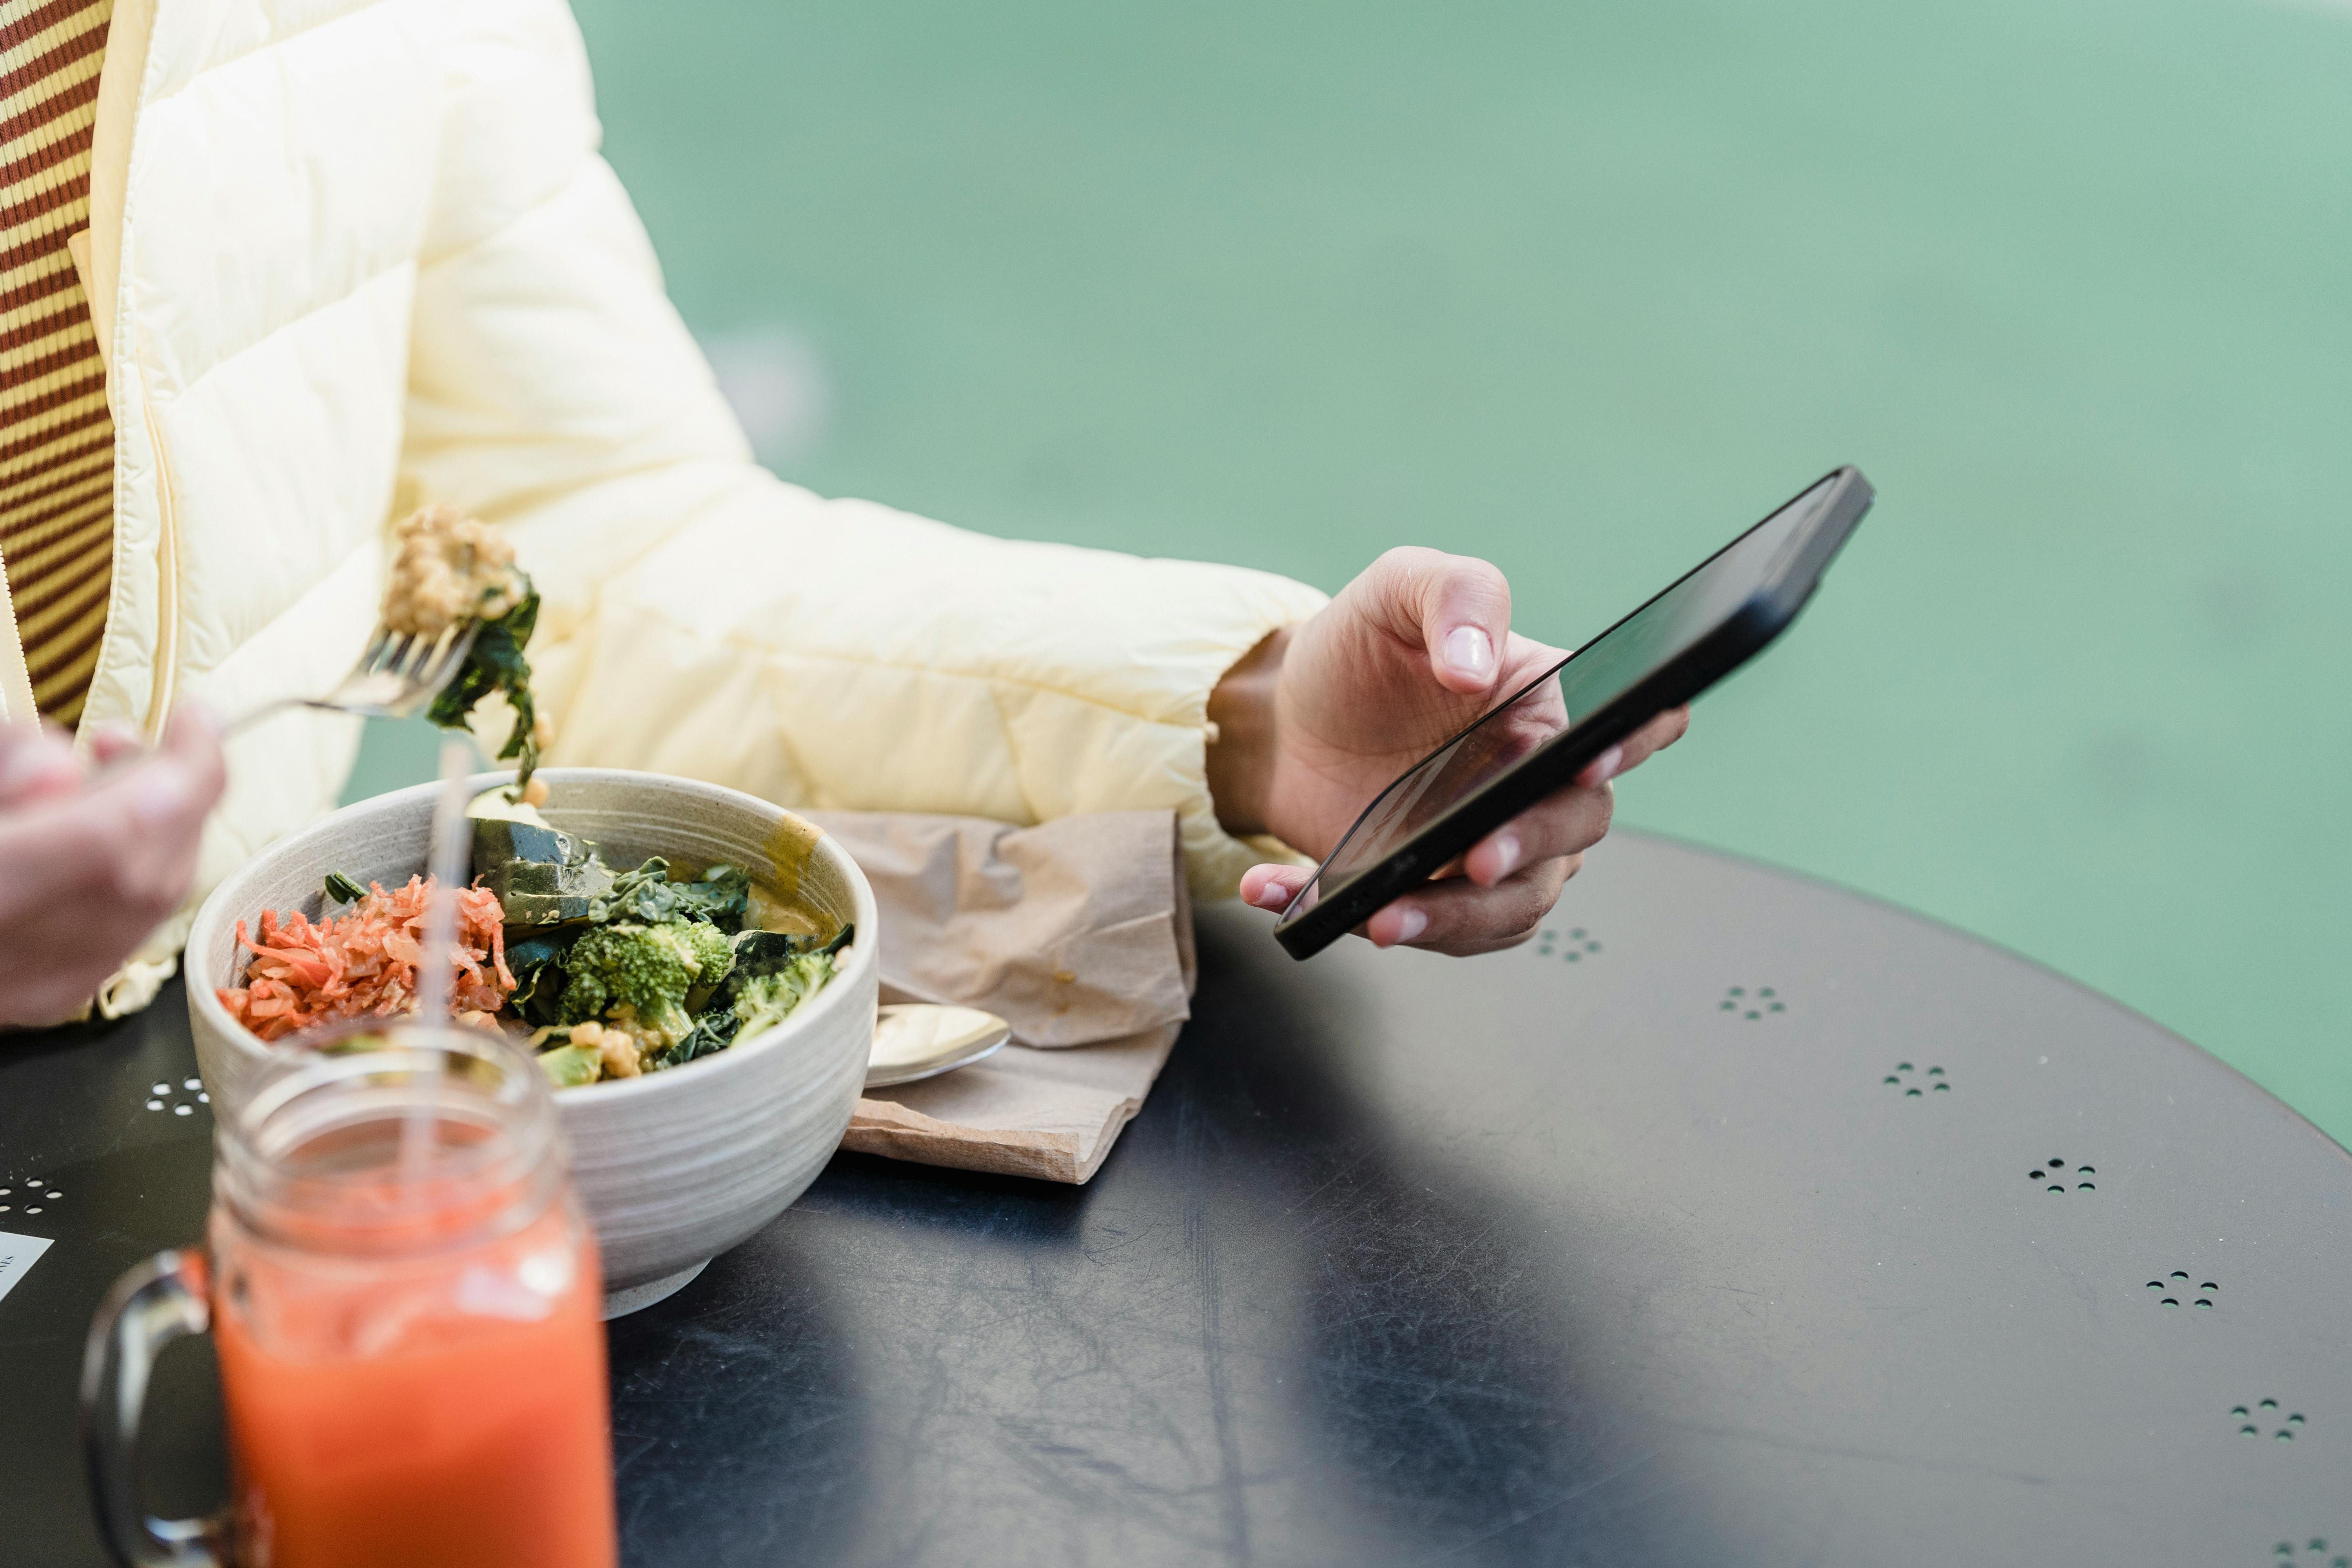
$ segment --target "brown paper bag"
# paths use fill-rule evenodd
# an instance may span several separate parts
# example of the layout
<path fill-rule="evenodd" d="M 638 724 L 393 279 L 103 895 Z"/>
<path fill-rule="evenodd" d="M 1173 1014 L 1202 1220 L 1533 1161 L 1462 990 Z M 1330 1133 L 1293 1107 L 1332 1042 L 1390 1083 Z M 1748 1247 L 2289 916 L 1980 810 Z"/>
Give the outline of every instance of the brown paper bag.
<path fill-rule="evenodd" d="M 939 1165 L 1083 1184 L 1098 1168 L 1122 1127 L 1139 1109 L 1187 1016 L 1195 972 L 1189 903 L 1172 812 L 1090 813 L 1025 828 L 976 818 L 815 811 L 803 815 L 842 843 L 868 876 L 881 907 L 880 957 L 883 1000 L 965 1004 L 996 1013 L 1011 1022 L 1014 1042 L 986 1061 L 927 1081 L 870 1091 L 857 1103 L 843 1148 Z"/>

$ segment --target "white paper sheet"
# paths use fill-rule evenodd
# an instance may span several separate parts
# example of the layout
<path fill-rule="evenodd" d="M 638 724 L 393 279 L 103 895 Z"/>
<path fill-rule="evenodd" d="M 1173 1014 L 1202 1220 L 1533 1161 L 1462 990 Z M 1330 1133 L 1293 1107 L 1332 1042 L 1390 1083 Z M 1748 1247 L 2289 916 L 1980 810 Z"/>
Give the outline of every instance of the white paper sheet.
<path fill-rule="evenodd" d="M 51 1239 L 0 1231 L 0 1299 L 4 1299 L 51 1245 Z"/>

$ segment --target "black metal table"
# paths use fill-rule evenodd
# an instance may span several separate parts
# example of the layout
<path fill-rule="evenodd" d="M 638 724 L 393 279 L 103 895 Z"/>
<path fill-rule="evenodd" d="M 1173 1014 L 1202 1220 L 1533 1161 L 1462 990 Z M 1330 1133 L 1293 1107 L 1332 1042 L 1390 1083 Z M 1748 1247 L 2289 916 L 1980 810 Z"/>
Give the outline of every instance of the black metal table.
<path fill-rule="evenodd" d="M 618 1481 L 627 1560 L 636 1564 L 1336 1563 L 2340 1564 L 2352 1561 L 2352 1157 L 2273 1100 L 2172 1035 L 2035 966 L 1880 904 L 1721 857 L 1624 834 L 1594 853 L 1541 943 L 1467 963 L 1346 945 L 1294 966 L 1245 910 L 1208 911 L 1197 1012 L 1150 1103 L 1090 1188 L 1072 1190 L 840 1156 L 798 1205 L 676 1298 L 612 1327 Z M 72 1387 L 84 1325 L 103 1287 L 135 1258 L 197 1233 L 209 1152 L 178 995 L 139 1020 L 0 1045 L 0 1228 L 58 1238 L 0 1307 L 0 1562 L 98 1563 L 72 1440 Z M 193 1510 L 222 1489 L 206 1351 L 167 1356 L 149 1464 L 157 1504 Z"/>

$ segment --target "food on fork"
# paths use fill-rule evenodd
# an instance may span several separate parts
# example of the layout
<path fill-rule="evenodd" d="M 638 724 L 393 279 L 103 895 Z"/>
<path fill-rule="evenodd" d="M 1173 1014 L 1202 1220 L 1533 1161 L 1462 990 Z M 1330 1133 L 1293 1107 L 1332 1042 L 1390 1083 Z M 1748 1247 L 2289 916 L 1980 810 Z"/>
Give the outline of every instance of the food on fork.
<path fill-rule="evenodd" d="M 530 668 L 523 652 L 535 626 L 541 599 L 527 574 L 515 565 L 513 547 L 497 530 L 446 505 L 425 506 L 396 527 L 396 546 L 380 619 L 394 633 L 435 637 L 469 617 L 482 622 L 457 677 L 436 696 L 426 715 L 430 721 L 445 729 L 465 729 L 474 707 L 493 692 L 503 696 L 515 715 L 509 736 L 497 756 L 518 761 L 518 776 L 510 798 L 535 805 L 546 800 L 544 785 L 531 778 L 546 737 L 530 689 Z"/>
<path fill-rule="evenodd" d="M 382 608 L 382 623 L 394 632 L 435 636 L 466 619 L 499 620 L 519 606 L 530 593 L 529 579 L 514 565 L 514 548 L 495 529 L 445 504 L 423 508 L 396 527 L 396 549 Z"/>

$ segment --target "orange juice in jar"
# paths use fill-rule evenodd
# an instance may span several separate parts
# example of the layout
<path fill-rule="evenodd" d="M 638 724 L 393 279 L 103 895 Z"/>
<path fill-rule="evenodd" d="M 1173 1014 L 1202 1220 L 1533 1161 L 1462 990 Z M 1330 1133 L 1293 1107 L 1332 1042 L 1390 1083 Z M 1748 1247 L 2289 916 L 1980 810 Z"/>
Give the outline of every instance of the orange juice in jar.
<path fill-rule="evenodd" d="M 569 1193 L 552 1099 L 537 1066 L 487 1033 L 401 1023 L 350 1033 L 325 1044 L 281 1050 L 219 1133 L 208 1254 L 161 1254 L 120 1282 L 94 1328 L 85 1380 L 101 1527 L 126 1563 L 232 1563 L 246 1568 L 608 1568 L 616 1561 L 600 1282 L 593 1237 Z M 155 1521 L 138 1509 L 128 1468 L 147 1364 L 163 1342 L 210 1326 L 218 1352 L 232 1464 L 233 1504 L 223 1521 Z"/>

